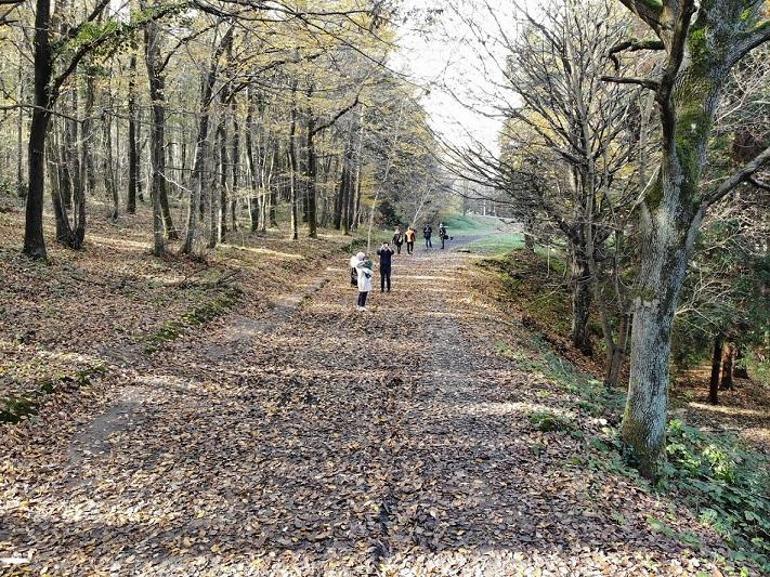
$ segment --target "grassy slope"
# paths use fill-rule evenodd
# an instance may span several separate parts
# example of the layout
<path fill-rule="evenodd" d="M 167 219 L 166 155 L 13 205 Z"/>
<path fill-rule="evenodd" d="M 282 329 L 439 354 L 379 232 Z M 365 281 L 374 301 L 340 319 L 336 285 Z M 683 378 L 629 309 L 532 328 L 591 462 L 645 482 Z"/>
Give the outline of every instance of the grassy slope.
<path fill-rule="evenodd" d="M 463 247 L 474 253 L 494 255 L 501 255 L 516 249 L 523 247 L 523 237 L 518 226 L 495 217 L 469 214 L 456 216 L 446 222 L 450 235 L 457 237 L 481 237 L 470 242 Z"/>
<path fill-rule="evenodd" d="M 733 550 L 734 560 L 739 564 L 748 559 L 762 567 L 761 571 L 770 571 L 770 461 L 766 434 L 757 435 L 756 427 L 767 427 L 769 420 L 743 418 L 746 394 L 754 401 L 754 412 L 770 413 L 770 390 L 757 383 L 748 383 L 734 391 L 726 392 L 722 406 L 704 419 L 704 405 L 675 392 L 673 417 L 669 427 L 668 461 L 665 478 L 658 486 L 645 489 L 659 491 L 685 503 L 702 523 L 716 531 Z M 622 452 L 617 431 L 624 404 L 624 391 L 608 391 L 600 384 L 601 360 L 587 359 L 569 346 L 570 293 L 564 282 L 564 263 L 554 257 L 548 269 L 543 253 L 514 252 L 485 259 L 479 264 L 496 282 L 496 305 L 503 314 L 511 315 L 533 332 L 532 341 L 538 352 L 532 357 L 522 357 L 519 361 L 533 363 L 533 370 L 545 370 L 562 383 L 567 391 L 582 398 L 578 405 L 592 413 L 604 416 L 608 421 L 607 435 L 596 444 L 605 454 L 607 461 L 601 464 L 588 460 L 585 465 L 595 468 L 618 471 L 630 476 L 641 487 L 647 487 L 619 457 Z M 676 526 L 677 519 L 649 519 L 655 530 L 668 535 L 675 535 L 685 544 L 692 540 L 691 533 Z M 520 339 L 515 346 L 501 342 L 497 348 L 513 351 L 522 346 Z M 707 386 L 704 382 L 698 398 L 705 396 Z M 592 326 L 592 330 L 598 339 L 600 327 Z"/>

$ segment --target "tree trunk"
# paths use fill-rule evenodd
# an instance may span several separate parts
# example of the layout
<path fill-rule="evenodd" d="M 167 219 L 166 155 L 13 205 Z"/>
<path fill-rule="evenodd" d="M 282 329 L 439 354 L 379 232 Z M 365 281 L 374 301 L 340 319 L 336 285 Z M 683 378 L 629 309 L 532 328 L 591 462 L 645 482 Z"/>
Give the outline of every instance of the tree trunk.
<path fill-rule="evenodd" d="M 110 217 L 113 222 L 117 221 L 119 214 L 119 197 L 114 166 L 112 139 L 112 121 L 107 111 L 104 111 L 102 118 L 103 125 L 104 163 L 104 180 L 107 194 L 111 198 L 113 206 L 112 212 Z"/>
<path fill-rule="evenodd" d="M 224 242 L 227 231 L 228 182 L 229 160 L 227 148 L 228 135 L 227 122 L 227 114 L 223 109 L 221 121 L 217 130 L 219 167 L 218 173 L 219 177 L 219 191 L 220 195 L 218 212 L 217 213 L 218 231 L 217 238 L 218 242 Z"/>
<path fill-rule="evenodd" d="M 204 164 L 207 156 L 210 115 L 210 104 L 214 85 L 216 77 L 217 59 L 216 55 L 212 60 L 208 74 L 202 84 L 200 100 L 199 122 L 196 140 L 195 155 L 193 170 L 193 180 L 190 192 L 187 220 L 187 228 L 183 245 L 180 251 L 184 254 L 192 254 L 197 233 L 197 218 L 200 211 L 204 178 L 205 178 Z"/>
<path fill-rule="evenodd" d="M 237 206 L 237 197 L 239 184 L 240 152 L 240 125 L 238 121 L 236 101 L 235 96 L 231 100 L 232 134 L 231 168 L 232 176 L 232 184 L 230 206 L 230 211 L 232 230 L 238 231 Z"/>
<path fill-rule="evenodd" d="M 714 336 L 711 373 L 709 391 L 709 402 L 712 404 L 719 404 L 718 394 L 720 373 L 722 359 L 724 338 L 722 333 L 720 332 Z"/>
<path fill-rule="evenodd" d="M 733 388 L 733 371 L 735 352 L 735 347 L 733 343 L 728 343 L 725 348 L 722 363 L 722 372 L 721 376 L 720 389 L 725 390 L 729 390 Z"/>
<path fill-rule="evenodd" d="M 251 194 L 249 203 L 250 227 L 252 232 L 264 232 L 265 222 L 265 214 L 264 205 L 267 201 L 262 184 L 262 163 L 257 161 L 253 135 L 254 127 L 255 93 L 250 85 L 247 93 L 248 103 L 245 124 L 245 140 L 246 154 L 250 178 Z"/>
<path fill-rule="evenodd" d="M 128 171 L 128 194 L 127 199 L 126 212 L 133 215 L 136 211 L 137 188 L 139 177 L 139 157 L 137 143 L 136 124 L 137 126 L 136 79 L 136 70 L 137 62 L 136 53 L 133 52 L 130 59 L 129 68 L 128 93 L 128 160 L 129 164 Z"/>
<path fill-rule="evenodd" d="M 524 218 L 524 229 L 523 233 L 524 237 L 524 246 L 525 250 L 531 253 L 535 252 L 534 222 L 534 214 L 530 213 Z"/>
<path fill-rule="evenodd" d="M 736 346 L 735 349 L 733 375 L 735 378 L 748 379 L 750 378 L 748 372 L 748 370 L 745 364 L 745 359 L 742 348 L 740 346 Z"/>
<path fill-rule="evenodd" d="M 17 117 L 17 129 L 16 140 L 17 147 L 16 154 L 17 154 L 16 163 L 17 197 L 24 199 L 27 195 L 27 189 L 23 174 L 23 138 L 24 116 L 24 108 L 19 106 Z M 24 87 L 25 89 L 24 67 L 20 56 L 17 71 L 17 94 L 18 102 L 24 102 L 25 96 Z"/>
<path fill-rule="evenodd" d="M 291 120 L 289 136 L 289 148 L 288 155 L 290 174 L 290 205 L 291 235 L 293 240 L 298 240 L 298 200 L 297 181 L 298 165 L 296 139 L 297 112 L 296 93 L 297 86 L 295 81 L 293 88 L 293 96 L 291 114 Z"/>
<path fill-rule="evenodd" d="M 670 333 L 681 288 L 704 211 L 711 200 L 704 193 L 701 178 L 715 115 L 725 81 L 730 75 L 730 69 L 751 46 L 746 46 L 746 26 L 758 16 L 759 4 L 750 6 L 735 2 L 700 3 L 695 19 L 688 25 L 681 26 L 679 13 L 665 5 L 660 15 L 665 21 L 660 25 L 669 40 L 667 66 L 656 93 L 661 122 L 661 161 L 656 183 L 646 194 L 639 209 L 641 224 L 640 228 L 641 256 L 634 309 L 629 389 L 622 431 L 623 440 L 634 449 L 642 475 L 653 478 L 657 472 L 658 458 L 663 447 L 668 395 L 670 340 Z"/>
<path fill-rule="evenodd" d="M 622 427 L 622 439 L 634 449 L 640 471 L 646 478 L 653 478 L 657 475 L 658 458 L 664 442 L 669 380 L 668 370 L 671 346 L 671 331 L 679 295 L 697 226 L 694 222 L 688 231 L 676 230 L 675 215 L 667 210 L 656 216 L 658 224 L 653 228 L 650 222 L 645 222 L 640 230 L 643 251 L 640 274 L 641 283 L 632 305 L 633 319 L 631 338 L 629 389 Z"/>
<path fill-rule="evenodd" d="M 571 340 L 574 347 L 587 356 L 591 356 L 593 352 L 589 331 L 589 323 L 592 300 L 592 286 L 591 274 L 588 259 L 581 255 L 581 249 L 575 248 L 573 260 L 573 275 L 572 314 Z"/>
<path fill-rule="evenodd" d="M 160 69 L 160 54 L 158 31 L 156 23 L 150 23 L 145 28 L 145 57 L 150 89 L 150 96 L 152 104 L 151 160 L 152 168 L 152 182 L 151 197 L 153 209 L 153 237 L 154 241 L 153 252 L 154 256 L 162 256 L 166 253 L 164 234 L 164 215 L 163 198 L 167 200 L 165 192 L 166 187 L 165 174 L 165 96 L 164 92 L 165 80 Z"/>
<path fill-rule="evenodd" d="M 317 161 L 314 141 L 315 119 L 312 112 L 308 115 L 307 138 L 307 152 L 308 156 L 307 165 L 307 217 L 309 229 L 308 237 L 312 238 L 317 238 L 317 193 L 316 189 L 317 169 Z"/>
<path fill-rule="evenodd" d="M 53 103 L 50 91 L 50 84 L 52 73 L 52 52 L 50 44 L 50 0 L 37 0 L 36 7 L 34 45 L 34 100 L 35 106 L 33 110 L 28 143 L 28 181 L 29 185 L 25 213 L 25 234 L 23 251 L 27 256 L 37 259 L 46 259 L 47 255 L 43 232 L 43 200 L 45 184 L 45 143 L 50 114 L 50 108 Z"/>

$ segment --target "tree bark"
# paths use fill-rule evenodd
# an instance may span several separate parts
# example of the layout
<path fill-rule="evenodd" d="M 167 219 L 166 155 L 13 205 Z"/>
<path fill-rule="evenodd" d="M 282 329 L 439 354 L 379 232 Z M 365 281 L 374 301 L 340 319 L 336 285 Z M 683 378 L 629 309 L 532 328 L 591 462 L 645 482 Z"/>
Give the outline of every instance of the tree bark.
<path fill-rule="evenodd" d="M 27 187 L 24 181 L 23 170 L 23 138 L 24 116 L 24 109 L 19 106 L 17 117 L 17 132 L 16 136 L 17 144 L 16 172 L 17 188 L 17 196 L 22 199 L 26 198 L 27 194 Z M 17 71 L 17 94 L 18 102 L 24 102 L 25 94 L 24 90 L 25 86 L 24 75 L 24 69 L 20 56 Z"/>
<path fill-rule="evenodd" d="M 749 379 L 748 369 L 742 361 L 745 359 L 742 348 L 740 346 L 736 346 L 735 349 L 733 375 L 736 378 Z"/>
<path fill-rule="evenodd" d="M 700 183 L 716 110 L 730 70 L 741 57 L 766 40 L 767 23 L 758 26 L 754 35 L 747 33 L 747 26 L 752 26 L 760 16 L 761 4 L 748 5 L 738 0 L 700 3 L 664 4 L 625 0 L 660 37 L 668 54 L 660 81 L 653 84 L 661 118 L 661 161 L 656 183 L 646 194 L 639 208 L 641 255 L 634 310 L 628 398 L 622 428 L 622 438 L 633 449 L 641 473 L 648 478 L 656 477 L 665 434 L 669 379 L 668 375 L 672 324 L 681 289 L 703 214 L 709 203 L 719 199 L 713 191 L 705 195 Z M 717 191 L 727 195 L 736 182 L 733 176 L 718 186 Z"/>
<path fill-rule="evenodd" d="M 53 56 L 50 44 L 50 0 L 37 0 L 36 7 L 34 45 L 34 98 L 35 108 L 33 109 L 28 142 L 28 181 L 29 185 L 25 213 L 25 233 L 23 253 L 32 258 L 46 260 L 47 256 L 43 231 L 43 199 L 45 184 L 45 142 L 50 116 L 50 108 L 53 102 L 50 90 L 50 83 L 53 70 L 52 61 Z"/>
<path fill-rule="evenodd" d="M 134 51 L 130 56 L 129 69 L 128 92 L 128 160 L 129 164 L 128 171 L 128 192 L 126 210 L 127 214 L 134 214 L 136 211 L 137 187 L 139 178 L 139 158 L 136 129 L 137 121 L 136 84 L 136 71 L 137 61 L 136 54 Z"/>
<path fill-rule="evenodd" d="M 573 258 L 573 275 L 572 316 L 571 339 L 573 346 L 587 356 L 591 356 L 593 352 L 589 331 L 589 323 L 592 300 L 592 286 L 591 273 L 588 261 L 581 253 L 581 249 L 574 249 L 576 254 Z"/>
<path fill-rule="evenodd" d="M 296 140 L 297 116 L 297 98 L 296 94 L 297 88 L 297 84 L 295 80 L 292 91 L 293 95 L 292 99 L 291 120 L 289 136 L 289 146 L 288 155 L 290 175 L 290 206 L 291 236 L 293 240 L 298 240 L 298 197 L 297 184 L 298 164 Z"/>
<path fill-rule="evenodd" d="M 232 176 L 231 178 L 232 184 L 230 206 L 231 226 L 233 231 L 238 231 L 238 222 L 237 213 L 240 161 L 240 126 L 237 115 L 237 104 L 234 95 L 231 101 L 232 135 L 231 168 Z"/>
<path fill-rule="evenodd" d="M 308 235 L 311 238 L 317 238 L 317 192 L 316 188 L 317 170 L 317 161 L 314 142 L 315 132 L 315 119 L 311 110 L 308 115 L 307 132 L 307 153 L 308 157 L 307 164 L 307 217 L 309 230 Z"/>
<path fill-rule="evenodd" d="M 165 171 L 166 162 L 165 155 L 165 79 L 160 68 L 160 51 L 157 24 L 151 23 L 145 26 L 145 58 L 150 90 L 150 96 L 152 104 L 152 127 L 151 148 L 152 182 L 151 196 L 153 211 L 153 255 L 162 256 L 166 253 L 164 233 L 164 218 L 163 197 L 167 205 Z"/>
<path fill-rule="evenodd" d="M 724 338 L 723 334 L 720 332 L 715 335 L 713 343 L 713 350 L 711 371 L 709 393 L 709 402 L 712 404 L 719 404 L 718 392 L 720 376 L 720 372 L 723 352 L 723 346 Z"/>
<path fill-rule="evenodd" d="M 724 352 L 722 360 L 722 371 L 720 385 L 720 389 L 725 390 L 729 390 L 733 388 L 733 371 L 735 352 L 735 347 L 733 343 L 727 343 Z"/>

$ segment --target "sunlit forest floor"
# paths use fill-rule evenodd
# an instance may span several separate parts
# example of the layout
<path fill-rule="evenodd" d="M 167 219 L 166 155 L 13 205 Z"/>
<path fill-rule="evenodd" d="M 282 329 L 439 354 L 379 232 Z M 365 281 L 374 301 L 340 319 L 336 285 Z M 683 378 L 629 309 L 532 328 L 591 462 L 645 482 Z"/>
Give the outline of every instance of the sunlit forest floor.
<path fill-rule="evenodd" d="M 164 576 L 281 575 L 488 576 L 499 575 L 704 575 L 761 574 L 751 563 L 733 563 L 726 542 L 675 497 L 654 490 L 626 467 L 612 448 L 614 413 L 584 399 L 591 383 L 503 303 L 501 278 L 478 265 L 485 256 L 469 248 L 480 239 L 458 235 L 447 250 L 418 248 L 414 256 L 395 256 L 392 293 L 373 292 L 367 312 L 357 312 L 347 269 L 347 239 L 334 233 L 320 240 L 249 239 L 246 248 L 225 246 L 205 264 L 175 257 L 160 261 L 149 257 L 146 226 L 126 220 L 119 227 L 95 221 L 85 252 L 52 251 L 52 264 L 32 265 L 17 254 L 20 214 L 0 213 L 0 266 L 3 276 L 0 340 L 4 391 L 23 393 L 31 381 L 55 381 L 28 417 L 0 426 L 0 570 L 5 575 L 153 575 Z"/>

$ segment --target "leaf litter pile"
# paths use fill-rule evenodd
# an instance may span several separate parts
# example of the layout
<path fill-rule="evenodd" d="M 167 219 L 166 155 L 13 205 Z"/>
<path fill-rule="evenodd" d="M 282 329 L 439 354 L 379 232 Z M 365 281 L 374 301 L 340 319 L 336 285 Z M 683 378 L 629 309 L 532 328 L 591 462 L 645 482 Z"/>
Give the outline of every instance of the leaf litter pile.
<path fill-rule="evenodd" d="M 302 268 L 301 283 L 282 283 L 285 294 L 270 309 L 259 302 L 260 292 L 252 287 L 235 311 L 218 317 L 125 367 L 112 366 L 105 387 L 83 392 L 63 407 L 45 407 L 38 417 L 0 428 L 3 459 L 0 474 L 0 570 L 5 575 L 153 575 L 164 576 L 329 575 L 446 576 L 547 575 L 727 575 L 733 573 L 718 539 L 676 504 L 662 500 L 629 475 L 601 466 L 609 458 L 594 448 L 608 421 L 581 412 L 575 398 L 527 360 L 539 353 L 526 347 L 528 333 L 497 312 L 469 255 L 438 251 L 396 258 L 392 294 L 372 293 L 368 312 L 356 312 L 343 254 L 325 272 L 323 264 Z M 520 361 L 498 351 L 501 341 L 520 348 Z"/>

